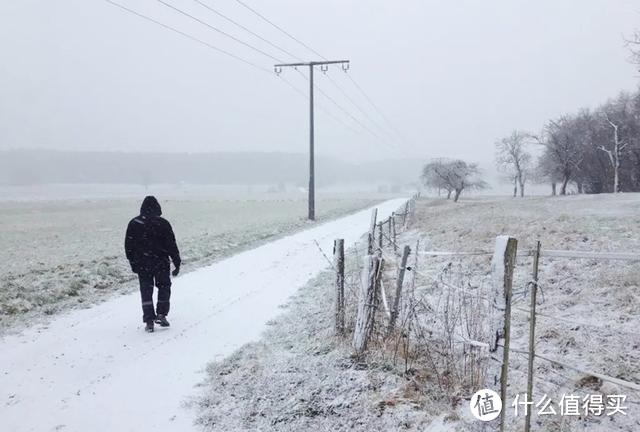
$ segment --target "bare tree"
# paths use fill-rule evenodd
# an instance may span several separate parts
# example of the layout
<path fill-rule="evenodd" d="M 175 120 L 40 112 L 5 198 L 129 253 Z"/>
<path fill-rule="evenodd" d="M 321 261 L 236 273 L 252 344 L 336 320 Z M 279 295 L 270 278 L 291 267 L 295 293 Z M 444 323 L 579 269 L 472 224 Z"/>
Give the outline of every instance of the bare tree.
<path fill-rule="evenodd" d="M 480 189 L 486 188 L 487 184 L 479 178 L 481 172 L 476 164 L 469 164 L 461 160 L 435 159 L 423 167 L 422 179 L 425 185 L 433 189 L 445 189 L 448 193 L 448 200 L 454 193 L 454 202 L 457 202 L 463 190 Z"/>
<path fill-rule="evenodd" d="M 627 46 L 631 53 L 631 61 L 635 64 L 640 68 L 640 30 L 634 33 L 630 38 L 625 41 Z"/>
<path fill-rule="evenodd" d="M 551 196 L 557 196 L 557 184 L 561 182 L 561 173 L 558 171 L 557 166 L 551 159 L 548 152 L 545 152 L 539 157 L 535 167 L 532 171 L 532 181 L 539 184 L 549 182 L 551 186 Z"/>
<path fill-rule="evenodd" d="M 447 199 L 450 199 L 454 189 L 449 180 L 449 178 L 445 173 L 448 171 L 446 167 L 450 161 L 443 159 L 434 159 L 423 168 L 423 172 L 421 177 L 424 185 L 430 188 L 438 190 L 438 195 L 443 190 L 447 192 Z"/>
<path fill-rule="evenodd" d="M 613 148 L 608 148 L 602 145 L 598 148 L 605 152 L 608 156 L 614 171 L 613 189 L 613 193 L 619 193 L 619 176 L 621 153 L 627 146 L 627 144 L 620 140 L 620 133 L 618 124 L 612 122 L 606 113 L 605 114 L 606 120 L 613 129 Z"/>
<path fill-rule="evenodd" d="M 614 101 L 609 103 L 602 108 L 602 115 L 608 125 L 611 129 L 612 135 L 611 139 L 608 143 L 599 145 L 598 149 L 605 152 L 613 169 L 613 193 L 618 193 L 620 190 L 620 168 L 624 150 L 628 146 L 629 142 L 622 139 L 621 135 L 625 132 L 625 125 L 629 123 L 628 119 L 632 116 L 631 111 L 631 99 L 628 95 L 623 93 Z"/>
<path fill-rule="evenodd" d="M 526 148 L 530 134 L 525 133 L 518 131 L 513 131 L 511 135 L 496 142 L 496 160 L 499 170 L 506 173 L 514 181 L 514 197 L 517 196 L 517 188 L 520 187 L 520 196 L 524 198 L 525 184 L 531 171 L 531 155 Z"/>
<path fill-rule="evenodd" d="M 538 143 L 545 146 L 545 152 L 540 161 L 544 162 L 546 166 L 540 171 L 550 173 L 552 182 L 557 179 L 560 179 L 560 195 L 566 195 L 568 185 L 570 181 L 575 180 L 584 156 L 581 151 L 580 142 L 576 133 L 576 125 L 572 118 L 568 116 L 564 116 L 559 119 L 548 123 L 542 137 L 534 137 Z"/>

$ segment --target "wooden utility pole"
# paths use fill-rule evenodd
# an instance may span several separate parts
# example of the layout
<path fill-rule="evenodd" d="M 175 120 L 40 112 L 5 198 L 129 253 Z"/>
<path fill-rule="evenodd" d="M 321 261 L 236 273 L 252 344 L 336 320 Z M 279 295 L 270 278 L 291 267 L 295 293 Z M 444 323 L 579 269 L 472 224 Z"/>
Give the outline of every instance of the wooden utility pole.
<path fill-rule="evenodd" d="M 308 220 L 315 220 L 315 183 L 314 130 L 314 66 L 321 66 L 323 72 L 327 71 L 328 65 L 333 64 L 342 64 L 345 71 L 348 70 L 349 60 L 338 60 L 334 61 L 321 61 L 281 64 L 277 64 L 274 66 L 276 74 L 280 74 L 283 67 L 292 67 L 296 68 L 300 66 L 309 66 L 309 91 L 310 113 L 310 126 L 309 130 L 310 134 L 309 145 L 309 177 L 308 200 Z"/>

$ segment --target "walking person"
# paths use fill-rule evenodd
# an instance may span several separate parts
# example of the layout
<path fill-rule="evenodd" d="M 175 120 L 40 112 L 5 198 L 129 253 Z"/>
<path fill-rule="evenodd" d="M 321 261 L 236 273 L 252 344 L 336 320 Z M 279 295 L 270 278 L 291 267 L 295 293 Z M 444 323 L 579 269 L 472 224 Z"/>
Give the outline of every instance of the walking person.
<path fill-rule="evenodd" d="M 170 325 L 166 318 L 169 312 L 171 291 L 170 264 L 170 259 L 175 267 L 171 275 L 177 276 L 180 270 L 181 261 L 179 252 L 171 225 L 167 220 L 161 217 L 162 213 L 160 204 L 154 196 L 146 196 L 143 201 L 140 211 L 140 215 L 130 221 L 127 228 L 125 240 L 125 248 L 126 256 L 134 273 L 138 274 L 142 304 L 143 320 L 146 324 L 145 331 L 154 332 L 154 322 L 165 328 Z M 157 307 L 154 308 L 153 298 L 154 286 L 158 288 Z"/>

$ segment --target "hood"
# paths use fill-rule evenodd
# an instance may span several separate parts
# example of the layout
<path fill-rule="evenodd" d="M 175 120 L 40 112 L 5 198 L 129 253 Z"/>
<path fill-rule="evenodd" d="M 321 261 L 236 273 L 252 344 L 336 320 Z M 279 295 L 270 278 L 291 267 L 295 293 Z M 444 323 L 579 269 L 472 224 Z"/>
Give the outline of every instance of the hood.
<path fill-rule="evenodd" d="M 160 204 L 154 196 L 148 196 L 144 198 L 141 206 L 140 213 L 143 216 L 161 216 L 162 212 Z"/>

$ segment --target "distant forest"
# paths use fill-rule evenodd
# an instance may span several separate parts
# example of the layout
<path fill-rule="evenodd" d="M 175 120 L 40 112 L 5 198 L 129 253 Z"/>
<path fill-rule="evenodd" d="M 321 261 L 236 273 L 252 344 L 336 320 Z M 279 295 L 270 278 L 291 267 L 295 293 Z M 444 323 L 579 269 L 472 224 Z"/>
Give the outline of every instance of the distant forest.
<path fill-rule="evenodd" d="M 214 153 L 192 154 L 104 152 L 79 152 L 44 150 L 10 150 L 0 152 L 0 185 L 27 185 L 53 183 L 114 183 L 143 185 L 166 183 L 212 184 L 225 185 L 288 184 L 307 186 L 308 158 L 303 154 L 277 153 Z M 317 183 L 320 187 L 335 184 L 370 182 L 375 183 L 403 184 L 416 182 L 421 169 L 421 161 L 411 160 L 390 160 L 358 164 L 320 157 L 317 161 Z"/>

